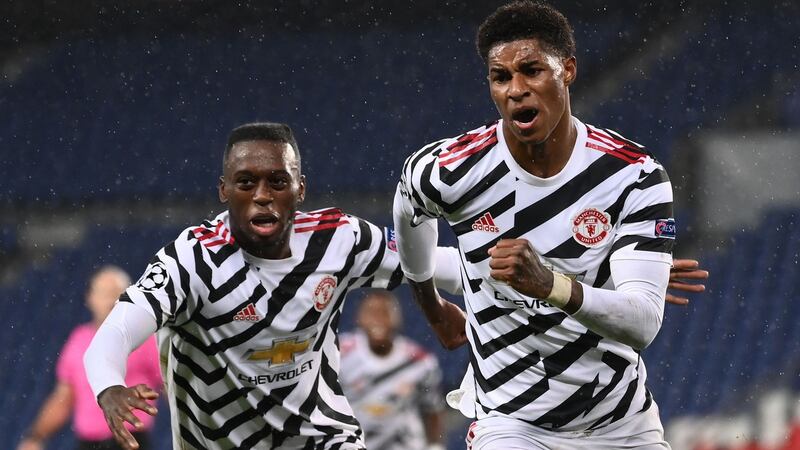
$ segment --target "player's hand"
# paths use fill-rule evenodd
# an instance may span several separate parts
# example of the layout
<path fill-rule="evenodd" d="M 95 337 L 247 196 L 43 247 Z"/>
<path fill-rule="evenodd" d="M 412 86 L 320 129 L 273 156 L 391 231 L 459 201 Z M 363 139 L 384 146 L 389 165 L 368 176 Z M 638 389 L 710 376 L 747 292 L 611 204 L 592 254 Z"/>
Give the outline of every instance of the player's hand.
<path fill-rule="evenodd" d="M 159 394 L 142 383 L 133 387 L 127 388 L 123 386 L 113 386 L 106 389 L 98 395 L 98 403 L 103 411 L 106 421 L 118 444 L 125 450 L 134 450 L 139 448 L 139 444 L 125 427 L 123 423 L 128 422 L 138 430 L 142 430 L 144 425 L 132 412 L 136 409 L 143 411 L 150 415 L 156 415 L 157 409 L 145 400 L 155 400 Z"/>
<path fill-rule="evenodd" d="M 700 264 L 697 260 L 681 259 L 675 259 L 670 274 L 668 288 L 672 290 L 677 290 L 692 293 L 699 293 L 705 291 L 705 284 L 693 284 L 685 282 L 691 280 L 704 280 L 709 278 L 709 272 L 699 268 Z M 676 296 L 667 291 L 666 302 L 678 305 L 687 305 L 689 302 L 688 298 Z"/>
<path fill-rule="evenodd" d="M 489 266 L 491 270 L 489 275 L 496 280 L 506 283 L 517 291 L 533 298 L 547 298 L 553 286 L 553 273 L 542 264 L 537 254 L 528 240 L 522 239 L 502 239 L 496 245 L 488 250 L 490 257 Z"/>
<path fill-rule="evenodd" d="M 466 316 L 464 311 L 459 306 L 441 298 L 441 308 L 439 314 L 440 320 L 430 323 L 441 344 L 448 350 L 453 350 L 467 343 L 466 328 Z"/>

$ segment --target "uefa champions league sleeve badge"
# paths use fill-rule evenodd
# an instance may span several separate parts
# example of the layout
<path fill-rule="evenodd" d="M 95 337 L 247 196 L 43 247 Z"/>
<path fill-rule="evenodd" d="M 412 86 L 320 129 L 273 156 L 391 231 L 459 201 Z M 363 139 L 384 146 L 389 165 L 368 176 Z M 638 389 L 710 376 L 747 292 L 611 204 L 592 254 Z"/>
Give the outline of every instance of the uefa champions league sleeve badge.
<path fill-rule="evenodd" d="M 167 285 L 169 281 L 169 275 L 164 263 L 160 261 L 149 264 L 147 269 L 140 279 L 136 282 L 136 287 L 142 291 L 148 292 L 161 289 Z"/>

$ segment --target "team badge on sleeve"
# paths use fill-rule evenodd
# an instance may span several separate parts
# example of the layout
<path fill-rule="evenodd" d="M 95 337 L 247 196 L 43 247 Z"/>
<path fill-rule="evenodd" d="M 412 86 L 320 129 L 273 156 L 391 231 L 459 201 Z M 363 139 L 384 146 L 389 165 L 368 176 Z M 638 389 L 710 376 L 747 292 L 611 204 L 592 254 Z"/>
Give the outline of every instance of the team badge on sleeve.
<path fill-rule="evenodd" d="M 393 227 L 385 227 L 384 230 L 387 248 L 392 251 L 397 252 L 397 244 L 396 233 Z"/>
<path fill-rule="evenodd" d="M 676 227 L 675 220 L 672 218 L 668 219 L 660 219 L 656 220 L 655 225 L 655 236 L 660 238 L 675 239 L 676 235 Z"/>
<path fill-rule="evenodd" d="M 573 238 L 579 243 L 587 247 L 595 247 L 601 244 L 609 234 L 611 227 L 611 219 L 609 214 L 604 211 L 600 211 L 595 208 L 587 208 L 581 212 L 571 221 Z"/>
<path fill-rule="evenodd" d="M 169 280 L 169 275 L 164 263 L 160 261 L 149 264 L 145 272 L 139 280 L 136 285 L 141 291 L 152 291 L 160 289 L 166 286 Z"/>

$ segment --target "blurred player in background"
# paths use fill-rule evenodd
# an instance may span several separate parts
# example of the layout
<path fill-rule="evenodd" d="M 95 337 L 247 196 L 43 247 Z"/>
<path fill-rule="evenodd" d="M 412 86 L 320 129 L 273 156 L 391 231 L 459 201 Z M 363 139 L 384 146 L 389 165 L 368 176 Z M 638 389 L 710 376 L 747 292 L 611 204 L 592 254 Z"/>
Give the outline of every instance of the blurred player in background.
<path fill-rule="evenodd" d="M 61 429 L 72 416 L 73 430 L 78 440 L 77 450 L 100 450 L 120 448 L 116 443 L 111 432 L 106 424 L 101 410 L 87 380 L 83 365 L 83 356 L 98 328 L 110 312 L 120 295 L 130 283 L 128 275 L 119 267 L 107 266 L 97 271 L 91 278 L 86 296 L 86 305 L 92 314 L 92 322 L 80 325 L 74 329 L 60 353 L 56 369 L 57 384 L 46 400 L 34 422 L 17 448 L 19 450 L 39 450 L 44 448 L 48 438 Z M 129 357 L 125 382 L 133 385 L 144 383 L 160 389 L 161 377 L 155 340 L 151 337 Z M 149 448 L 148 432 L 153 426 L 154 418 L 141 412 L 136 412 L 143 425 L 135 434 L 143 449 Z"/>
<path fill-rule="evenodd" d="M 577 76 L 574 35 L 566 17 L 549 5 L 521 0 L 499 8 L 481 24 L 476 43 L 488 70 L 489 91 L 501 119 L 471 131 L 427 145 L 406 160 L 395 200 L 395 222 L 402 265 L 417 300 L 441 342 L 449 349 L 470 342 L 471 369 L 461 385 L 467 393 L 458 405 L 465 415 L 476 418 L 468 433 L 468 444 L 475 449 L 668 449 L 656 405 L 645 385 L 646 371 L 639 352 L 651 342 L 661 326 L 676 229 L 672 205 L 672 188 L 664 168 L 646 149 L 614 132 L 582 123 L 571 114 L 569 88 Z M 437 295 L 431 273 L 437 238 L 436 218 L 445 218 L 459 241 L 467 317 Z"/>
<path fill-rule="evenodd" d="M 340 380 L 345 393 L 365 433 L 365 441 L 369 449 L 392 450 L 427 450 L 442 449 L 442 422 L 444 400 L 440 385 L 441 372 L 436 358 L 410 339 L 396 334 L 402 325 L 401 311 L 397 299 L 392 293 L 381 290 L 373 290 L 366 294 L 359 306 L 357 314 L 358 331 L 341 335 L 342 369 L 340 373 Z"/>
<path fill-rule="evenodd" d="M 145 402 L 156 394 L 146 385 L 129 386 L 123 378 L 126 357 L 157 330 L 169 397 L 174 447 L 182 449 L 253 448 L 364 449 L 361 428 L 340 388 L 339 373 L 340 357 L 335 335 L 347 291 L 357 287 L 395 288 L 403 279 L 398 257 L 382 228 L 333 208 L 306 213 L 297 210 L 305 196 L 306 179 L 302 174 L 300 154 L 293 132 L 285 124 L 257 123 L 234 128 L 224 151 L 218 193 L 227 210 L 214 219 L 189 228 L 158 252 L 137 284 L 125 291 L 86 352 L 85 363 L 90 384 L 119 443 L 129 450 L 139 446 L 122 424 L 142 423 L 130 413 L 134 408 L 154 414 L 156 410 Z M 440 253 L 445 261 L 435 275 L 442 286 L 460 286 L 455 249 L 443 249 Z"/>

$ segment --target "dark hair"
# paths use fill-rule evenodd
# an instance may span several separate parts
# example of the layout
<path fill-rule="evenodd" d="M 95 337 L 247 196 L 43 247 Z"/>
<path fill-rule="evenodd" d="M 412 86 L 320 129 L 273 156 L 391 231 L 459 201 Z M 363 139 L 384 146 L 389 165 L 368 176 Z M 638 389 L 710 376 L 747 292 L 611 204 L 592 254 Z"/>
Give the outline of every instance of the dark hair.
<path fill-rule="evenodd" d="M 552 6 L 544 3 L 526 0 L 520 0 L 500 7 L 484 20 L 477 32 L 476 43 L 479 55 L 486 63 L 490 51 L 496 44 L 526 39 L 536 39 L 563 58 L 574 56 L 575 52 L 575 42 L 573 30 L 566 17 Z"/>
<path fill-rule="evenodd" d="M 233 129 L 230 134 L 228 139 L 223 157 L 223 164 L 226 162 L 230 151 L 235 144 L 243 141 L 262 140 L 285 143 L 289 144 L 293 149 L 298 162 L 298 170 L 300 167 L 300 154 L 297 142 L 291 129 L 287 124 L 267 122 L 254 122 L 241 125 Z"/>

